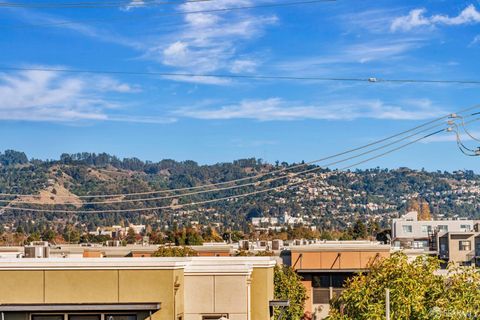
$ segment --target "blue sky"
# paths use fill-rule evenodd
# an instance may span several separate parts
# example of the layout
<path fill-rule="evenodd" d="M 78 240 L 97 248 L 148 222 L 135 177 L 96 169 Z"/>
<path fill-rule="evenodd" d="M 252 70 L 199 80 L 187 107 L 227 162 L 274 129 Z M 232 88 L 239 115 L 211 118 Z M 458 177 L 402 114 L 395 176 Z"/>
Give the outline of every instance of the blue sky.
<path fill-rule="evenodd" d="M 35 158 L 58 158 L 62 152 L 107 152 L 123 157 L 136 157 L 155 161 L 165 158 L 212 163 L 248 157 L 259 157 L 271 162 L 277 160 L 290 162 L 317 159 L 415 126 L 436 117 L 480 103 L 480 86 L 452 84 L 407 84 L 261 80 L 89 74 L 31 71 L 0 71 L 0 149 L 18 149 Z M 83 69 L 218 74 L 257 74 L 268 75 L 410 79 L 480 79 L 480 3 L 476 1 L 361 1 L 347 0 L 283 7 L 242 10 L 219 13 L 189 14 L 184 12 L 274 3 L 270 0 L 217 0 L 194 3 L 148 6 L 137 0 L 131 7 L 66 9 L 0 8 L 0 67 Z M 433 138 L 362 167 L 395 167 L 406 166 L 432 170 L 479 169 L 477 158 L 462 156 L 449 134 Z M 479 125 L 472 124 L 471 131 L 480 133 Z M 464 140 L 472 147 L 476 147 L 474 141 Z"/>

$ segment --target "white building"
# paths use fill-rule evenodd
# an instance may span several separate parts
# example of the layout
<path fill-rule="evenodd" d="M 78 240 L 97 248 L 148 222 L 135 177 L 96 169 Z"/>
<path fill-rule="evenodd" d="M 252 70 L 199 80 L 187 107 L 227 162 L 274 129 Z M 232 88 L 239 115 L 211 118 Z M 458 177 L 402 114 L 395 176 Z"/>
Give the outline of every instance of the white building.
<path fill-rule="evenodd" d="M 424 221 L 418 220 L 418 214 L 416 211 L 412 211 L 399 218 L 392 219 L 392 243 L 394 247 L 403 248 L 429 248 L 429 240 L 433 235 L 435 231 L 442 232 L 472 232 L 474 225 L 474 220 L 455 219 L 435 220 L 430 220 Z"/>

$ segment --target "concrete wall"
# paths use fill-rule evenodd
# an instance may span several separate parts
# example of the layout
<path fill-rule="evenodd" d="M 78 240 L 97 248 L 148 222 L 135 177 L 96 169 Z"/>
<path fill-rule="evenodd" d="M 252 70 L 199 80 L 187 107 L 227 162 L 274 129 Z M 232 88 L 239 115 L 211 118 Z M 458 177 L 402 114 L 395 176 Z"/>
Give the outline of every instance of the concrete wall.
<path fill-rule="evenodd" d="M 177 261 L 173 258 L 163 258 L 87 259 L 22 259 L 6 261 L 0 261 L 0 304 L 86 304 L 129 303 L 161 303 L 161 309 L 152 315 L 152 320 L 176 320 L 180 318 L 187 320 L 201 320 L 203 315 L 218 314 L 227 314 L 230 320 L 269 320 L 269 301 L 273 299 L 273 273 L 275 261 L 269 258 L 215 258 L 197 258 L 181 258 Z"/>
<path fill-rule="evenodd" d="M 208 275 L 185 275 L 185 320 L 202 320 L 202 315 L 213 314 L 228 314 L 230 320 L 245 320 L 249 319 L 248 311 L 249 295 L 249 291 L 248 276 Z"/>
<path fill-rule="evenodd" d="M 64 304 L 69 303 L 73 304 L 90 303 L 133 303 L 137 302 L 150 303 L 161 303 L 162 309 L 154 315 L 157 320 L 174 320 L 173 302 L 174 298 L 174 281 L 179 271 L 175 270 L 30 270 L 20 271 L 0 270 L 0 283 L 2 283 L 2 290 L 0 290 L 0 304 Z M 183 305 L 179 304 L 177 308 L 177 313 L 181 314 Z M 181 287 L 183 287 L 183 277 L 177 277 Z"/>
<path fill-rule="evenodd" d="M 339 249 L 339 250 L 310 252 L 306 251 L 292 251 L 292 263 L 296 263 L 294 267 L 295 270 L 304 269 L 316 270 L 321 269 L 325 269 L 329 270 L 334 269 L 363 269 L 368 268 L 368 264 L 375 259 L 390 257 L 390 251 L 348 251 Z"/>
<path fill-rule="evenodd" d="M 269 310 L 269 301 L 274 299 L 274 268 L 272 267 L 270 268 L 254 268 L 252 273 L 251 280 L 251 320 L 265 320 L 270 319 Z"/>

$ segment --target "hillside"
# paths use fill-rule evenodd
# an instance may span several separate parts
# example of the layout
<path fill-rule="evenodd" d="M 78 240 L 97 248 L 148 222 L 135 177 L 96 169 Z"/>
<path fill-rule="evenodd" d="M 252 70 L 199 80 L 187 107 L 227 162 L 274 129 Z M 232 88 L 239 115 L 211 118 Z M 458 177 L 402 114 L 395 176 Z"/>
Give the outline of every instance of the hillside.
<path fill-rule="evenodd" d="M 261 216 L 277 217 L 286 213 L 295 217 L 301 217 L 305 224 L 325 228 L 343 228 L 358 218 L 368 221 L 373 219 L 386 226 L 390 217 L 405 211 L 408 202 L 413 199 L 427 200 L 432 214 L 447 217 L 459 216 L 480 218 L 480 205 L 478 198 L 480 191 L 480 176 L 470 171 L 444 172 L 427 172 L 403 168 L 395 170 L 377 169 L 349 172 L 340 172 L 324 169 L 314 170 L 315 178 L 299 187 L 280 190 L 239 199 L 212 203 L 206 205 L 176 210 L 169 209 L 135 212 L 94 214 L 90 213 L 73 214 L 41 213 L 5 210 L 0 216 L 0 223 L 14 227 L 31 220 L 44 224 L 63 225 L 68 220 L 86 229 L 128 221 L 134 223 L 142 223 L 161 228 L 175 224 L 188 225 L 195 222 L 240 230 L 248 230 L 250 217 Z M 267 164 L 258 159 L 243 159 L 232 162 L 209 165 L 199 165 L 193 161 L 178 162 L 173 160 L 163 160 L 159 162 L 145 162 L 135 158 L 122 159 L 106 154 L 96 154 L 84 153 L 71 155 L 63 154 L 60 159 L 47 161 L 30 159 L 22 152 L 8 151 L 0 154 L 0 193 L 26 194 L 39 195 L 19 198 L 5 197 L 5 205 L 31 208 L 81 210 L 127 209 L 174 205 L 236 195 L 258 189 L 254 186 L 198 195 L 149 201 L 142 200 L 127 203 L 113 203 L 118 200 L 135 199 L 164 196 L 168 194 L 134 196 L 117 196 L 109 198 L 82 198 L 88 195 L 108 194 L 145 193 L 150 191 L 192 187 L 243 178 L 294 166 L 286 163 Z M 261 187 L 268 187 L 299 181 L 299 177 L 290 176 Z M 305 166 L 291 171 L 314 169 L 314 166 Z M 104 200 L 112 203 L 84 204 Z M 272 178 L 268 175 L 261 179 Z"/>

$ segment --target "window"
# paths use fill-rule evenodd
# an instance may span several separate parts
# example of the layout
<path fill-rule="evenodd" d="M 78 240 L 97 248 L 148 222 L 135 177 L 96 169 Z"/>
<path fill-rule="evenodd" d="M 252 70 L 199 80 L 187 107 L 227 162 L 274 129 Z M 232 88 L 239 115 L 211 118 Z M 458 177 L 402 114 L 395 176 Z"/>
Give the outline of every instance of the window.
<path fill-rule="evenodd" d="M 464 230 L 471 230 L 471 226 L 466 224 L 462 224 L 464 225 L 460 225 L 460 228 Z"/>
<path fill-rule="evenodd" d="M 330 291 L 329 289 L 321 288 L 314 288 L 313 291 L 312 300 L 313 304 L 328 304 L 330 300 Z"/>
<path fill-rule="evenodd" d="M 418 248 L 416 249 L 423 248 L 427 248 L 428 246 L 428 241 L 418 240 L 420 241 L 413 241 L 413 248 Z"/>
<path fill-rule="evenodd" d="M 106 314 L 105 316 L 105 320 L 137 320 L 137 316 L 134 314 Z"/>
<path fill-rule="evenodd" d="M 422 225 L 421 227 L 422 233 L 428 233 L 432 231 L 432 227 L 429 225 Z"/>
<path fill-rule="evenodd" d="M 99 314 L 74 314 L 68 316 L 68 320 L 99 320 L 101 319 L 101 315 Z"/>
<path fill-rule="evenodd" d="M 219 320 L 228 319 L 228 315 L 226 314 L 218 314 L 214 315 L 204 315 L 202 318 L 202 320 Z"/>
<path fill-rule="evenodd" d="M 329 288 L 330 286 L 330 275 L 321 275 L 317 276 L 313 276 L 312 279 L 312 286 L 318 288 Z"/>
<path fill-rule="evenodd" d="M 465 240 L 463 241 L 459 241 L 459 250 L 462 251 L 470 251 L 471 249 L 471 241 Z"/>
<path fill-rule="evenodd" d="M 64 316 L 63 314 L 60 314 L 56 315 L 32 315 L 32 320 L 64 320 Z"/>
<path fill-rule="evenodd" d="M 336 275 L 332 275 L 332 287 L 337 288 L 341 288 L 343 287 L 345 283 L 348 278 L 348 276 L 343 274 L 334 274 Z"/>
<path fill-rule="evenodd" d="M 412 233 L 412 225 L 403 225 L 403 232 L 406 233 Z"/>
<path fill-rule="evenodd" d="M 448 225 L 438 225 L 438 230 L 441 231 L 448 232 Z"/>

